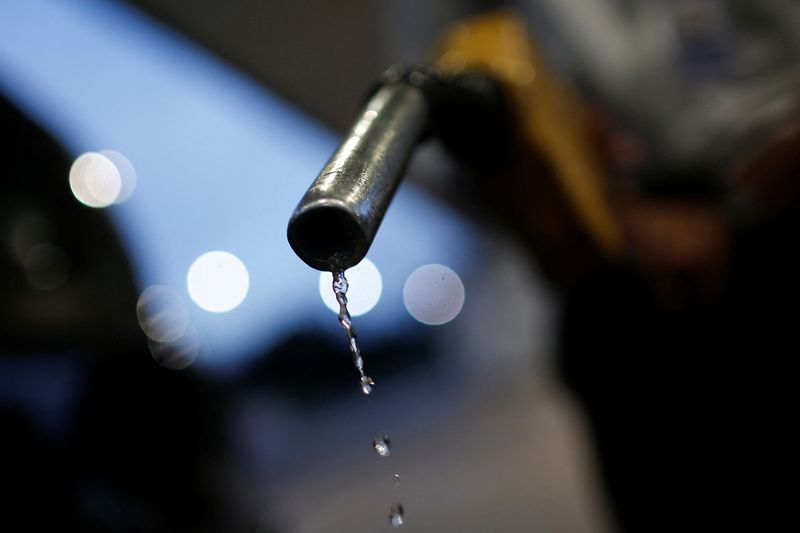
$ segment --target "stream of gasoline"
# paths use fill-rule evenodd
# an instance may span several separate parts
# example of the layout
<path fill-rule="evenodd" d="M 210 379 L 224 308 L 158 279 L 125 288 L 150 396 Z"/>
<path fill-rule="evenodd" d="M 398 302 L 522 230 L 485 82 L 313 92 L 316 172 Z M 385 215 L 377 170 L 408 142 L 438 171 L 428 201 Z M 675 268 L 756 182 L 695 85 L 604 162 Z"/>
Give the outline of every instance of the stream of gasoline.
<path fill-rule="evenodd" d="M 360 383 L 362 394 L 369 395 L 372 391 L 375 382 L 364 373 L 363 360 L 357 341 L 357 336 L 352 323 L 352 319 L 347 307 L 348 300 L 346 295 L 349 287 L 348 282 L 343 271 L 333 272 L 333 280 L 332 284 L 333 290 L 340 307 L 338 317 L 339 322 L 347 336 L 354 364 L 360 375 Z M 373 447 L 380 457 L 386 457 L 390 456 L 390 438 L 380 433 L 373 442 Z M 398 528 L 404 523 L 404 511 L 401 503 L 394 503 L 390 508 L 389 521 L 393 527 Z M 395 486 L 399 486 L 399 475 L 394 473 L 393 479 Z"/>
<path fill-rule="evenodd" d="M 348 340 L 353 359 L 354 364 L 360 375 L 360 381 L 361 391 L 366 395 L 370 394 L 374 385 L 374 381 L 364 373 L 363 364 L 363 360 L 360 349 L 357 342 L 357 336 L 352 324 L 352 320 L 349 312 L 347 306 L 348 301 L 346 296 L 349 286 L 343 270 L 338 272 L 333 272 L 333 280 L 332 284 L 333 290 L 340 307 L 338 317 L 339 322 L 344 330 Z"/>

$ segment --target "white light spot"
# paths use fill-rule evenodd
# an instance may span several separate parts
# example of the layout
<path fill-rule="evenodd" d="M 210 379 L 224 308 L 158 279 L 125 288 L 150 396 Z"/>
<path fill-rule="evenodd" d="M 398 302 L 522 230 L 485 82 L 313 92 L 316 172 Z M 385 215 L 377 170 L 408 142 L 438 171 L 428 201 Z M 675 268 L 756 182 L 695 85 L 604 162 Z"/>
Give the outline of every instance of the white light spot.
<path fill-rule="evenodd" d="M 186 331 L 189 325 L 189 319 L 188 310 L 181 295 L 174 289 L 164 286 L 151 286 L 142 292 L 137 302 L 137 316 L 141 328 L 148 337 L 154 341 L 161 343 L 166 343 L 178 340 Z"/>
<path fill-rule="evenodd" d="M 197 258 L 190 266 L 187 277 L 187 286 L 190 297 L 201 308 L 207 311 L 218 313 L 230 311 L 240 305 L 248 293 L 249 287 L 249 274 L 243 262 L 233 254 L 223 251 L 210 251 Z"/>
<path fill-rule="evenodd" d="M 417 269 L 407 278 L 403 290 L 403 298 L 405 306 L 413 318 L 426 325 L 441 325 L 451 321 L 459 314 L 463 306 L 465 298 L 465 289 L 460 277 L 451 269 L 443 265 L 435 264 L 428 264 Z"/>
<path fill-rule="evenodd" d="M 82 203 L 90 207 L 100 208 L 109 206 L 115 202 L 120 195 L 122 188 L 122 179 L 119 171 L 114 163 L 107 157 L 95 152 L 87 152 L 78 157 L 71 166 L 69 177 L 70 187 L 75 197 Z"/>
<path fill-rule="evenodd" d="M 362 315 L 370 311 L 380 299 L 382 291 L 382 277 L 377 267 L 369 259 L 363 259 L 360 263 L 345 272 L 349 287 L 347 294 L 349 311 L 352 316 Z M 321 272 L 319 280 L 319 289 L 321 297 L 326 306 L 338 314 L 339 306 L 332 288 L 332 276 L 330 272 Z"/>
<path fill-rule="evenodd" d="M 136 187 L 137 181 L 136 171 L 130 161 L 122 153 L 112 150 L 104 150 L 99 153 L 113 163 L 117 170 L 120 176 L 120 191 L 113 203 L 120 204 L 128 200 L 132 195 Z"/>

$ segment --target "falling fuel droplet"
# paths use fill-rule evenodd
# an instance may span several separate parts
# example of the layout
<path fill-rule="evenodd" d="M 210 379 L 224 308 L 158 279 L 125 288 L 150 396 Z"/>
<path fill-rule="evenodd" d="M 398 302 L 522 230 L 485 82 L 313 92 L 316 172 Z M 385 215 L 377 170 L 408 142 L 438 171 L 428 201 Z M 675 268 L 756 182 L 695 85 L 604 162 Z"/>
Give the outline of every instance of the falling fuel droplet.
<path fill-rule="evenodd" d="M 363 394 L 368 395 L 372 392 L 372 389 L 374 385 L 374 381 L 368 376 L 363 376 L 360 381 Z"/>
<path fill-rule="evenodd" d="M 364 373 L 363 364 L 363 360 L 360 349 L 357 342 L 357 335 L 353 327 L 351 316 L 347 308 L 348 299 L 346 295 L 349 288 L 349 284 L 345 276 L 344 271 L 332 272 L 333 278 L 332 287 L 338 303 L 340 307 L 338 317 L 339 322 L 346 334 L 352 355 L 354 365 L 360 375 L 360 388 L 363 394 L 368 395 L 371 393 L 375 383 L 372 379 Z"/>
<path fill-rule="evenodd" d="M 363 358 L 357 342 L 357 336 L 352 323 L 352 319 L 347 307 L 348 300 L 346 295 L 349 288 L 349 284 L 343 271 L 333 272 L 332 287 L 339 306 L 338 320 L 346 334 L 353 359 L 353 363 L 360 375 L 360 387 L 363 394 L 368 395 L 372 392 L 375 383 L 364 371 Z M 382 457 L 388 457 L 391 452 L 389 437 L 380 433 L 373 441 L 373 446 L 377 454 Z M 394 528 L 398 528 L 404 523 L 403 508 L 400 503 L 394 503 L 390 508 L 389 521 Z M 399 474 L 394 474 L 393 479 L 395 486 L 399 485 Z"/>
<path fill-rule="evenodd" d="M 391 524 L 394 528 L 399 528 L 404 522 L 404 510 L 402 504 L 398 503 L 394 503 L 391 507 L 389 516 L 389 520 Z"/>
<path fill-rule="evenodd" d="M 388 436 L 380 434 L 373 440 L 373 446 L 378 455 L 382 457 L 386 457 L 390 455 L 391 451 L 390 444 L 390 440 Z"/>

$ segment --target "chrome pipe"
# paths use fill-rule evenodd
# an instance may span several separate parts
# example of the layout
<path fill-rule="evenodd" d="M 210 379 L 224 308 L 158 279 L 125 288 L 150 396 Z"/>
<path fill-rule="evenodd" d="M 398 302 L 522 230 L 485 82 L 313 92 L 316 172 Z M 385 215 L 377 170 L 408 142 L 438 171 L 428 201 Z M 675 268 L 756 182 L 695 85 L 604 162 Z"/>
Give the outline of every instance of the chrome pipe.
<path fill-rule="evenodd" d="M 290 246 L 305 263 L 318 270 L 331 271 L 344 270 L 357 264 L 366 255 L 401 179 L 413 149 L 423 135 L 428 125 L 430 112 L 428 103 L 421 89 L 399 80 L 381 87 L 370 99 L 345 139 L 302 198 L 290 219 L 287 232 Z"/>

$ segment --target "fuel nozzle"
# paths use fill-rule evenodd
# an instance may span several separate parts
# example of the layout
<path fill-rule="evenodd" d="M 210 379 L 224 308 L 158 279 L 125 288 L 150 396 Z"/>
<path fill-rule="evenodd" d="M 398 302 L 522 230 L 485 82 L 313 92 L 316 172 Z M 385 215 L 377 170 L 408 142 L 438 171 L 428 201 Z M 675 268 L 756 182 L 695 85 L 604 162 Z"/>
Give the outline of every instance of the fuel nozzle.
<path fill-rule="evenodd" d="M 500 145 L 496 124 L 505 114 L 504 98 L 498 85 L 487 75 L 478 72 L 446 76 L 433 69 L 411 69 L 392 66 L 381 78 L 377 87 L 341 144 L 302 198 L 290 219 L 288 227 L 288 240 L 295 253 L 306 263 L 317 270 L 338 271 L 354 266 L 366 255 L 403 175 L 414 148 L 426 137 L 436 135 L 455 151 L 481 158 L 494 150 L 492 144 Z"/>

